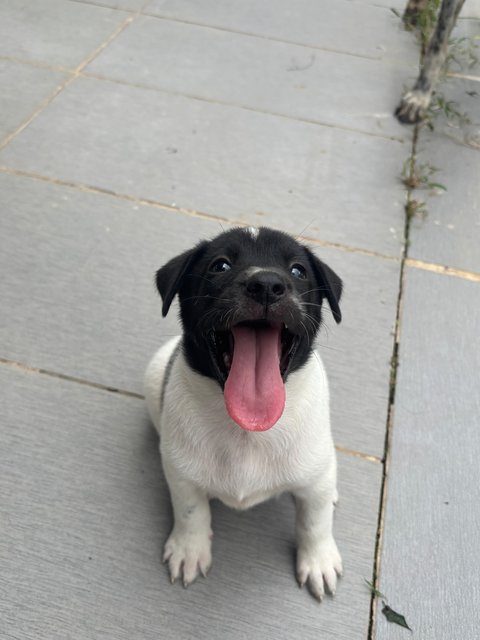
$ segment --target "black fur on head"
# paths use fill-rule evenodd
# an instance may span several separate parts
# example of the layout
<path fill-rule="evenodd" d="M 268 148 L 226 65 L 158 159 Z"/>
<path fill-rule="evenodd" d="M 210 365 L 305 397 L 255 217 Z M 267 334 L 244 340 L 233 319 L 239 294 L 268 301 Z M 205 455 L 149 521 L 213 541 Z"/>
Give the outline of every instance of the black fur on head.
<path fill-rule="evenodd" d="M 263 327 L 273 325 L 281 327 L 281 373 L 284 380 L 307 361 L 322 319 L 321 309 L 325 298 L 337 323 L 341 321 L 340 301 L 342 290 L 342 283 L 339 277 L 307 248 L 285 233 L 267 228 L 236 228 L 225 232 L 210 241 L 202 241 L 194 247 L 169 261 L 156 273 L 156 283 L 163 302 L 162 312 L 165 317 L 174 298 L 178 293 L 180 304 L 180 313 L 184 331 L 184 353 L 191 367 L 200 373 L 217 380 L 222 387 L 227 377 L 234 347 L 231 328 L 238 324 Z"/>

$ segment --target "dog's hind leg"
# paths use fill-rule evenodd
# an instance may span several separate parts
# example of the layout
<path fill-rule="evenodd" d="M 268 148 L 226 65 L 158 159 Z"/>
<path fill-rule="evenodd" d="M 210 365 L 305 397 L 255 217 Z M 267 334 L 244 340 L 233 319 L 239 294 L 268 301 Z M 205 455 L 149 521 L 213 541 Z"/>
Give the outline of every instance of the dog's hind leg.
<path fill-rule="evenodd" d="M 418 122 L 429 105 L 434 88 L 446 57 L 449 38 L 457 17 L 463 5 L 465 0 L 443 0 L 435 30 L 426 52 L 421 70 L 413 89 L 405 94 L 396 110 L 395 114 L 401 122 L 411 124 Z"/>

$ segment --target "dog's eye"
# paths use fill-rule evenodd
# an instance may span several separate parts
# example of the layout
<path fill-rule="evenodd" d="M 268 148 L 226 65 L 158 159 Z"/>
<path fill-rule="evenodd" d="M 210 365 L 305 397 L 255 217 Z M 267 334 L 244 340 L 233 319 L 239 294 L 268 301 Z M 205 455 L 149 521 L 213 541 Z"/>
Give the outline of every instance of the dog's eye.
<path fill-rule="evenodd" d="M 293 264 L 291 267 L 291 275 L 296 278 L 301 279 L 306 279 L 307 277 L 306 269 L 301 265 L 299 264 Z"/>
<path fill-rule="evenodd" d="M 225 272 L 231 269 L 231 264 L 225 258 L 221 258 L 215 261 L 214 261 L 210 267 L 210 271 L 217 273 L 224 272 Z"/>

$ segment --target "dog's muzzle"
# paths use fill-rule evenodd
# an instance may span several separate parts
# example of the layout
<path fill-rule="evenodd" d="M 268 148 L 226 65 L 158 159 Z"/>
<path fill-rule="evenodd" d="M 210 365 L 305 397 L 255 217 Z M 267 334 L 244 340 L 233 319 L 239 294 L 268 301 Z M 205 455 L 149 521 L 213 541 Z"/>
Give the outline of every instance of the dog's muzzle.
<path fill-rule="evenodd" d="M 236 319 L 242 318 L 227 330 L 212 331 L 210 335 L 211 354 L 217 369 L 224 383 L 224 396 L 227 410 L 232 419 L 243 428 L 250 431 L 263 431 L 272 427 L 282 415 L 285 404 L 285 389 L 284 382 L 299 341 L 300 337 L 287 326 L 286 319 L 295 319 L 288 285 L 280 274 L 273 271 L 259 270 L 249 276 L 244 283 L 244 304 Z"/>

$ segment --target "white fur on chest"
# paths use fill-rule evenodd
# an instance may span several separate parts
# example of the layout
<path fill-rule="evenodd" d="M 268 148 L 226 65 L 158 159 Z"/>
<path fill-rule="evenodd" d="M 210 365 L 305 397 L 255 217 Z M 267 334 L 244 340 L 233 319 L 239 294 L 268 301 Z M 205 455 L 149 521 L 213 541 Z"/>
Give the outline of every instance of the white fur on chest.
<path fill-rule="evenodd" d="M 307 485 L 314 478 L 334 471 L 335 459 L 330 429 L 328 387 L 326 375 L 318 354 L 313 355 L 302 369 L 289 376 L 286 386 L 286 405 L 282 418 L 270 429 L 263 432 L 248 432 L 239 427 L 227 414 L 221 389 L 217 383 L 192 371 L 186 363 L 182 353 L 177 353 L 165 390 L 163 407 L 160 407 L 161 388 L 166 365 L 179 340 L 175 338 L 160 349 L 150 363 L 145 376 L 145 393 L 150 413 L 160 435 L 160 448 L 164 464 L 172 465 L 180 474 L 229 506 L 240 509 L 247 508 L 284 491 Z"/>

